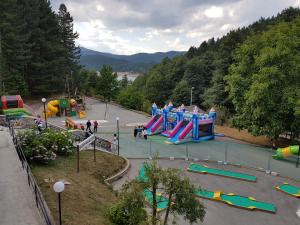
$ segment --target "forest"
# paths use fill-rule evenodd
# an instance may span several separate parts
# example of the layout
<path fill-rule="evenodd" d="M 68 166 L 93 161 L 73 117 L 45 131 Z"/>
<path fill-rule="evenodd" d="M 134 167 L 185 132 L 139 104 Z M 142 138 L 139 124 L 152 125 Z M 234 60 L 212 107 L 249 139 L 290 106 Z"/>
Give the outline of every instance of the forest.
<path fill-rule="evenodd" d="M 18 93 L 24 96 L 37 96 L 48 95 L 64 91 L 66 79 L 73 74 L 79 73 L 80 67 L 77 65 L 80 58 L 80 50 L 75 44 L 75 40 L 79 35 L 73 31 L 73 19 L 64 4 L 60 5 L 58 13 L 56 13 L 51 9 L 50 1 L 44 0 L 1 0 L 0 7 L 0 67 L 1 93 L 8 94 L 14 94 Z"/>

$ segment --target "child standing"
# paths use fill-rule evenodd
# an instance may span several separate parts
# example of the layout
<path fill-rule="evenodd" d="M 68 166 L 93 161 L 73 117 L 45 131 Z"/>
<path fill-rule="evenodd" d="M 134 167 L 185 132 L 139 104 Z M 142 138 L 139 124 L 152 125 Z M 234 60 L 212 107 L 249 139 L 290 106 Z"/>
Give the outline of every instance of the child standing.
<path fill-rule="evenodd" d="M 93 124 L 94 126 L 94 133 L 97 133 L 98 123 L 96 119 Z"/>

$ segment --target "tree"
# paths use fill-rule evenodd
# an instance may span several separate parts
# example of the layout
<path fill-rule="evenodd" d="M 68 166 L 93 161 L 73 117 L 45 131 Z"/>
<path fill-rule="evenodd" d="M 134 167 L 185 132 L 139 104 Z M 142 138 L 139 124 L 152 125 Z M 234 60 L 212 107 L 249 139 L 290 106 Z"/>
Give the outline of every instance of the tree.
<path fill-rule="evenodd" d="M 67 6 L 66 8 L 65 4 L 61 4 L 59 8 L 59 9 L 57 17 L 59 25 L 59 30 L 60 34 L 61 42 L 64 48 L 64 70 L 65 68 L 64 74 L 66 75 L 71 73 L 71 83 L 74 84 L 75 78 L 74 74 L 76 74 L 80 68 L 78 65 L 80 57 L 80 49 L 77 45 L 76 47 L 75 41 L 79 36 L 79 34 L 73 30 L 73 19 L 69 12 L 67 10 Z M 73 91 L 77 88 L 72 85 L 71 88 Z"/>
<path fill-rule="evenodd" d="M 163 224 L 165 225 L 169 222 L 169 214 L 178 215 L 176 214 L 183 215 L 185 219 L 192 223 L 199 221 L 197 220 L 203 221 L 205 214 L 205 209 L 201 203 L 196 199 L 195 193 L 196 189 L 190 182 L 187 178 L 182 178 L 180 170 L 174 169 L 162 169 L 158 164 L 156 160 L 154 160 L 150 163 L 144 163 L 144 175 L 139 177 L 137 180 L 133 181 L 134 186 L 139 183 L 142 187 L 139 189 L 150 191 L 152 195 L 152 202 L 150 203 L 150 207 L 152 212 L 151 223 L 152 225 L 156 225 L 158 221 L 158 213 L 157 208 L 158 200 L 157 195 L 161 192 L 162 196 L 167 199 L 167 206 Z"/>
<path fill-rule="evenodd" d="M 97 94 L 102 95 L 106 104 L 105 117 L 106 120 L 107 112 L 107 103 L 117 95 L 118 87 L 117 74 L 113 72 L 112 68 L 109 66 L 104 65 L 101 70 L 100 72 L 100 76 L 97 83 Z"/>
<path fill-rule="evenodd" d="M 275 139 L 281 134 L 285 132 L 291 132 L 293 136 L 300 133 L 299 126 L 299 118 L 297 115 L 297 104 L 300 94 L 300 66 L 299 68 L 300 52 L 297 47 L 300 40 L 300 17 L 292 21 L 280 23 L 269 28 L 269 30 L 261 34 L 253 35 L 247 39 L 247 41 L 236 50 L 235 57 L 236 63 L 231 66 L 229 75 L 226 78 L 229 93 L 237 113 L 234 117 L 233 125 L 241 129 L 247 129 L 254 135 L 265 135 L 271 138 Z"/>
<path fill-rule="evenodd" d="M 145 209 L 144 210 L 145 205 L 145 201 L 141 187 L 138 183 L 132 182 L 124 185 L 119 196 L 119 200 L 116 204 L 109 208 L 108 213 L 108 217 L 113 224 L 120 225 L 139 225 L 143 223 L 147 220 L 147 213 Z"/>
<path fill-rule="evenodd" d="M 136 89 L 136 88 L 132 86 L 128 86 L 128 87 L 121 90 L 117 98 L 119 103 L 123 106 L 125 106 L 125 107 L 137 110 L 141 110 L 143 106 L 144 98 L 140 91 Z"/>
<path fill-rule="evenodd" d="M 205 208 L 199 202 L 195 197 L 195 187 L 190 182 L 187 178 L 182 178 L 182 174 L 181 174 L 180 170 L 170 168 L 163 171 L 162 176 L 162 184 L 164 188 L 164 193 L 168 200 L 168 202 L 164 220 L 163 224 L 167 225 L 168 220 L 170 213 L 175 214 L 184 215 L 185 219 L 192 223 L 197 222 L 198 218 L 202 223 L 205 215 Z"/>
<path fill-rule="evenodd" d="M 122 79 L 119 83 L 119 85 L 120 89 L 124 89 L 125 88 L 129 85 L 129 81 L 126 73 L 122 78 Z"/>
<path fill-rule="evenodd" d="M 190 103 L 190 94 L 191 90 L 189 86 L 188 87 L 188 82 L 185 80 L 181 80 L 176 86 L 172 93 L 171 99 L 174 105 L 182 105 L 180 104 L 189 105 Z"/>

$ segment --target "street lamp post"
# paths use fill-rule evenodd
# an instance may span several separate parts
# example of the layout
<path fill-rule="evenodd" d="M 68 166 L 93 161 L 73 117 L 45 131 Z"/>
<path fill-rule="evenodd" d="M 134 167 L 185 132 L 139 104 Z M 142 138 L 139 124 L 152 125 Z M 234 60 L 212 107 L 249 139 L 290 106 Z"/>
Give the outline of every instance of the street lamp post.
<path fill-rule="evenodd" d="M 47 129 L 47 122 L 46 109 L 46 105 L 45 107 L 46 102 L 46 98 L 42 98 L 43 105 L 44 111 L 44 113 L 45 125 Z"/>
<path fill-rule="evenodd" d="M 190 104 L 192 107 L 193 99 L 193 91 L 194 87 L 191 87 L 191 93 Z"/>
<path fill-rule="evenodd" d="M 119 117 L 116 118 L 117 122 L 117 137 L 118 143 L 117 143 L 118 157 L 119 155 Z"/>
<path fill-rule="evenodd" d="M 56 182 L 53 186 L 54 191 L 57 193 L 58 193 L 58 197 L 59 209 L 59 225 L 62 225 L 61 207 L 61 192 L 63 192 L 65 188 L 65 186 L 63 182 L 61 181 L 57 181 L 59 182 Z"/>

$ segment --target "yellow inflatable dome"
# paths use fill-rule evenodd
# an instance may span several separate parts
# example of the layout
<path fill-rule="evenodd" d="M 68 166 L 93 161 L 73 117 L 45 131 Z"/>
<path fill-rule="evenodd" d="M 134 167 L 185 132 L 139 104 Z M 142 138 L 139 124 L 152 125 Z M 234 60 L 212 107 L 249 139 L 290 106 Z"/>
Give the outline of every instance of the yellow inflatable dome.
<path fill-rule="evenodd" d="M 73 108 L 76 104 L 76 100 L 75 99 L 71 99 L 70 102 L 70 104 Z"/>

